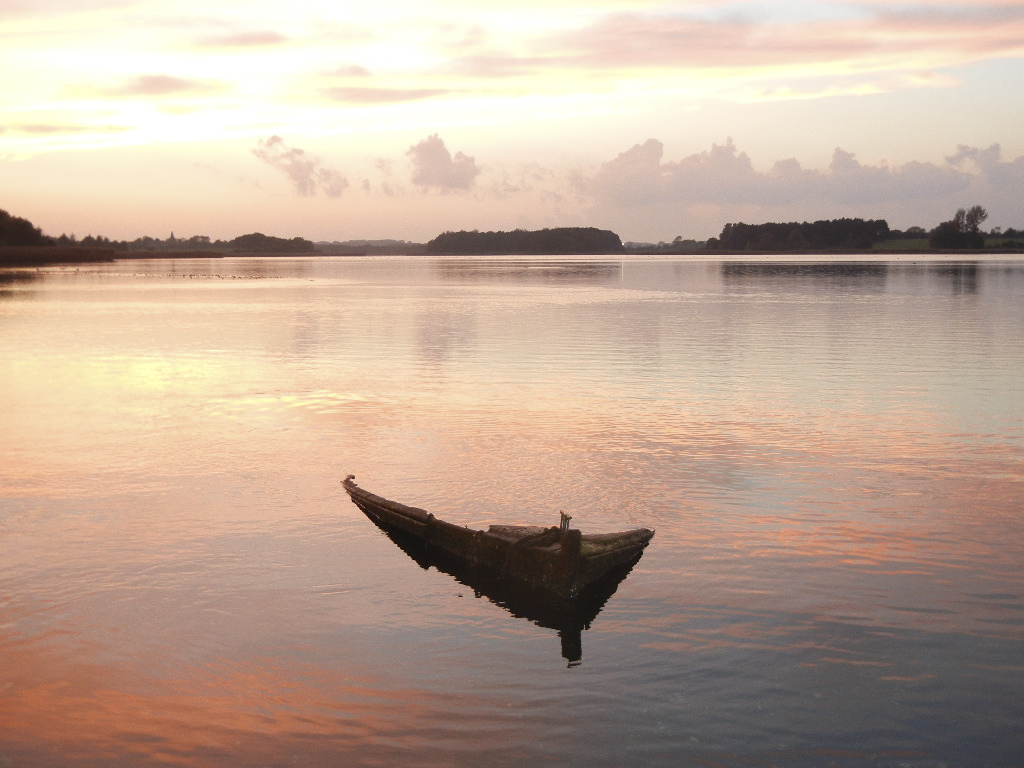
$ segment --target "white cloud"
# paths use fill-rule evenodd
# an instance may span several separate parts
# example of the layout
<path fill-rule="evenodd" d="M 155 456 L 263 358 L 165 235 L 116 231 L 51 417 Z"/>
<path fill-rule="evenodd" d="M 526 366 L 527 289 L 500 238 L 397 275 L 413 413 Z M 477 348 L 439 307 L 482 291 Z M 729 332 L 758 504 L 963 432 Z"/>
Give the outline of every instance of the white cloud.
<path fill-rule="evenodd" d="M 474 159 L 458 151 L 454 158 L 436 133 L 411 147 L 406 154 L 410 158 L 412 165 L 412 180 L 417 186 L 436 189 L 444 192 L 466 190 L 471 188 L 480 171 Z"/>
<path fill-rule="evenodd" d="M 320 190 L 329 197 L 339 197 L 349 184 L 345 176 L 339 172 L 324 165 L 320 159 L 310 155 L 300 148 L 289 148 L 281 137 L 275 135 L 265 140 L 260 140 L 252 153 L 272 167 L 281 171 L 290 179 L 298 195 L 304 197 L 313 196 Z"/>
<path fill-rule="evenodd" d="M 999 144 L 983 149 L 961 145 L 943 164 L 915 161 L 896 166 L 861 163 L 853 153 L 837 147 L 827 169 L 804 169 L 794 157 L 777 161 L 766 170 L 758 170 L 745 152 L 740 152 L 731 140 L 677 161 L 666 161 L 662 141 L 650 139 L 619 154 L 590 174 L 577 173 L 576 188 L 599 215 L 627 231 L 639 223 L 648 231 L 659 226 L 666 232 L 699 228 L 705 237 L 730 221 L 746 220 L 751 223 L 859 216 L 886 219 L 895 227 L 919 224 L 931 227 L 958 207 L 980 202 L 1007 226 L 1019 226 L 1019 197 L 1024 185 L 1024 157 L 1004 162 Z"/>
<path fill-rule="evenodd" d="M 911 162 L 894 168 L 887 165 L 870 166 L 861 164 L 853 154 L 837 148 L 828 172 L 822 174 L 824 194 L 838 203 L 867 204 L 874 202 L 901 202 L 947 196 L 965 191 L 970 185 L 970 176 L 954 168 L 931 163 Z"/>
<path fill-rule="evenodd" d="M 724 145 L 713 145 L 711 150 L 689 156 L 677 162 L 663 162 L 664 145 L 658 139 L 648 139 L 644 144 L 634 146 L 611 161 L 603 164 L 594 177 L 584 184 L 584 191 L 601 201 L 636 207 L 654 203 L 687 201 L 705 203 L 746 203 L 763 202 L 772 196 L 767 189 L 778 176 L 778 182 L 792 182 L 800 168 L 789 161 L 777 175 L 756 172 L 747 154 L 738 151 L 730 138 Z"/>
<path fill-rule="evenodd" d="M 985 151 L 963 147 L 943 165 L 915 161 L 896 167 L 862 164 L 854 154 L 837 147 L 828 170 L 806 170 L 793 158 L 778 161 L 767 171 L 757 171 L 747 154 L 738 150 L 730 139 L 724 144 L 675 162 L 663 162 L 663 143 L 650 138 L 603 164 L 597 172 L 583 183 L 582 191 L 599 201 L 616 205 L 638 206 L 654 202 L 666 202 L 735 205 L 783 206 L 801 202 L 826 200 L 838 203 L 892 202 L 945 196 L 963 191 L 971 186 L 973 174 L 961 166 L 971 161 L 982 175 L 1003 173 L 1007 164 L 992 161 L 993 150 L 998 158 L 998 145 Z"/>

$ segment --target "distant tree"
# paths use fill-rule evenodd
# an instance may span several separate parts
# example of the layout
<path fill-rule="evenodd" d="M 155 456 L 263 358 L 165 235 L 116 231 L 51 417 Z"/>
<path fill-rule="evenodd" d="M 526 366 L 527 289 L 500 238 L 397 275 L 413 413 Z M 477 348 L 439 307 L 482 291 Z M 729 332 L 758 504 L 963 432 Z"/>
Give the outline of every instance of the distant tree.
<path fill-rule="evenodd" d="M 41 229 L 34 227 L 31 222 L 23 218 L 13 216 L 4 210 L 0 210 L 0 246 L 33 246 L 50 245 L 54 241 L 43 235 Z"/>
<path fill-rule="evenodd" d="M 162 241 L 147 235 L 135 239 L 131 244 L 134 248 L 147 250 L 151 250 L 162 245 Z"/>
<path fill-rule="evenodd" d="M 966 230 L 971 233 L 980 233 L 980 225 L 989 217 L 987 212 L 981 205 L 974 205 L 967 212 L 964 218 Z"/>
<path fill-rule="evenodd" d="M 511 232 L 483 232 L 475 231 L 443 232 L 425 245 L 429 253 L 452 255 L 511 255 L 610 254 L 623 252 L 623 246 L 620 237 L 613 232 L 594 228 L 555 228 L 532 231 L 519 229 Z"/>
<path fill-rule="evenodd" d="M 755 250 L 760 251 L 811 250 L 857 250 L 870 248 L 875 242 L 886 238 L 890 232 L 886 220 L 845 219 L 821 220 L 813 222 L 766 223 L 755 225 L 740 223 L 729 223 L 725 225 L 718 239 L 720 249 L 735 251 Z"/>
<path fill-rule="evenodd" d="M 929 233 L 929 246 L 938 249 L 979 249 L 984 247 L 984 237 L 980 230 L 980 225 L 989 217 L 987 212 L 981 205 L 975 205 L 969 209 L 959 208 L 952 219 L 941 223 Z"/>
<path fill-rule="evenodd" d="M 296 237 L 289 240 L 257 233 L 252 233 L 234 238 L 230 244 L 237 251 L 253 253 L 315 253 L 315 246 L 313 242 L 300 237 Z"/>
<path fill-rule="evenodd" d="M 975 248 L 979 247 L 973 238 L 960 231 L 959 225 L 956 219 L 939 223 L 929 234 L 928 240 L 930 248 L 941 249 L 951 249 Z"/>
<path fill-rule="evenodd" d="M 804 235 L 799 228 L 793 228 L 787 238 L 785 246 L 786 250 L 801 251 L 809 250 L 811 246 Z"/>

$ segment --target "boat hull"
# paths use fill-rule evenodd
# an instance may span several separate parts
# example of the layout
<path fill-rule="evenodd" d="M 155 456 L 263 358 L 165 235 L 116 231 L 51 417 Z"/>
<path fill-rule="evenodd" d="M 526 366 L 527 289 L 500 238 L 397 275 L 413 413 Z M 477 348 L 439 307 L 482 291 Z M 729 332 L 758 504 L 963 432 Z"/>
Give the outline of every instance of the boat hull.
<path fill-rule="evenodd" d="M 579 594 L 612 572 L 635 561 L 654 535 L 654 531 L 643 528 L 611 534 L 583 535 L 579 530 L 557 527 L 493 525 L 485 531 L 456 525 L 440 519 L 425 510 L 389 500 L 360 488 L 350 474 L 343 483 L 353 503 L 373 520 L 417 538 L 426 545 L 458 558 L 473 566 L 491 571 L 501 577 L 515 580 L 557 595 L 572 596 Z"/>

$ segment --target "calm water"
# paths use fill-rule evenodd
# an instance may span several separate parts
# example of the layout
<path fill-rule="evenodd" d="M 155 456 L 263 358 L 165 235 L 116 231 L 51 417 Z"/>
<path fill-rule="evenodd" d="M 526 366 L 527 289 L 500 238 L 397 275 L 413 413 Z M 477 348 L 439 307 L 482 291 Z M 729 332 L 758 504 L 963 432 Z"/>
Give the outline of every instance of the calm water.
<path fill-rule="evenodd" d="M 208 261 L 132 261 L 0 278 L 0 766 L 842 766 L 1024 766 L 1024 263 L 753 264 L 705 262 L 239 258 Z M 563 508 L 585 532 L 656 527 L 654 543 L 582 635 L 583 663 L 568 666 L 556 631 L 514 614 L 433 567 L 426 571 L 381 534 L 348 500 L 338 482 L 351 471 L 366 488 L 467 525 L 507 522 L 554 524 Z"/>

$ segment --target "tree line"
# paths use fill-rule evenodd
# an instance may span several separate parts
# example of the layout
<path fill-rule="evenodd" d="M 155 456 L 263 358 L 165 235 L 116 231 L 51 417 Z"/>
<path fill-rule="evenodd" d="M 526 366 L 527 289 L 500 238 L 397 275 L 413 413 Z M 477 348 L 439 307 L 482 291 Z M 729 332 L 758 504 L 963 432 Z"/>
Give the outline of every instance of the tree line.
<path fill-rule="evenodd" d="M 708 250 L 749 251 L 799 251 L 864 250 L 869 249 L 877 242 L 886 238 L 890 230 L 886 220 L 867 220 L 856 218 L 833 219 L 810 222 L 767 223 L 761 224 L 729 223 L 725 225 L 719 237 L 710 239 L 707 244 Z"/>
<path fill-rule="evenodd" d="M 265 235 L 258 232 L 239 236 L 229 241 L 220 240 L 212 241 L 208 236 L 194 236 L 187 239 L 176 238 L 173 233 L 165 240 L 146 236 L 130 241 L 119 241 L 100 236 L 89 235 L 81 239 L 64 234 L 55 238 L 44 235 L 41 230 L 26 219 L 14 216 L 0 208 L 0 247 L 37 247 L 60 246 L 67 248 L 107 249 L 113 251 L 181 251 L 267 253 L 313 253 L 317 248 L 312 241 L 299 237 L 289 239 Z"/>
<path fill-rule="evenodd" d="M 316 251 L 315 244 L 311 241 L 298 237 L 287 239 L 265 235 L 261 233 L 253 233 L 234 238 L 229 244 L 232 249 L 248 253 L 287 253 L 291 254 L 312 253 Z"/>
<path fill-rule="evenodd" d="M 959 208 L 952 219 L 941 223 L 929 233 L 929 246 L 938 249 L 979 249 L 984 247 L 984 236 L 980 230 L 980 225 L 989 217 L 987 212 L 981 205 L 975 205 L 969 209 Z"/>
<path fill-rule="evenodd" d="M 883 240 L 927 240 L 927 247 L 936 250 L 973 250 L 986 248 L 986 236 L 997 240 L 988 247 L 1018 249 L 1024 247 L 1016 238 L 1024 238 L 1024 232 L 1011 228 L 1004 230 L 998 228 L 987 234 L 981 229 L 981 224 L 989 217 L 987 212 L 980 204 L 958 209 L 951 220 L 942 222 L 930 231 L 914 226 L 904 231 L 890 230 L 886 221 L 849 218 L 808 222 L 769 223 L 757 224 L 733 223 L 726 224 L 718 238 L 711 238 L 705 246 L 709 250 L 778 252 L 868 250 Z"/>
<path fill-rule="evenodd" d="M 14 216 L 4 210 L 0 210 L 0 246 L 11 247 L 23 247 L 44 246 L 49 244 L 53 241 L 44 235 L 41 230 L 26 219 Z"/>
<path fill-rule="evenodd" d="M 501 231 L 493 232 L 463 231 L 442 233 L 426 244 L 427 253 L 439 255 L 594 255 L 622 253 L 624 249 L 620 236 L 610 231 L 587 227 L 569 227 L 531 231 L 519 229 L 509 232 Z"/>
<path fill-rule="evenodd" d="M 117 251 L 177 252 L 226 253 L 265 253 L 298 254 L 315 252 L 316 246 L 312 241 L 299 237 L 289 239 L 271 236 L 258 232 L 239 236 L 229 241 L 219 240 L 214 241 L 207 236 L 195 236 L 185 239 L 175 237 L 173 233 L 165 240 L 146 236 L 130 241 L 114 241 L 101 236 L 87 236 L 81 240 L 63 235 L 53 241 L 58 245 L 69 246 L 79 245 L 95 247 L 107 247 Z"/>
<path fill-rule="evenodd" d="M 6 263 L 15 259 L 10 249 L 23 252 L 16 260 L 35 260 L 24 252 L 34 247 L 48 254 L 40 260 L 73 261 L 89 252 L 93 258 L 113 258 L 116 252 L 141 252 L 170 255 L 180 252 L 213 255 L 226 253 L 301 254 L 321 252 L 345 254 L 399 252 L 410 254 L 425 253 L 440 255 L 594 255 L 623 253 L 724 251 L 777 252 L 845 251 L 869 250 L 883 240 L 904 240 L 927 245 L 932 249 L 974 250 L 986 247 L 986 236 L 990 248 L 1024 250 L 1024 230 L 997 228 L 986 234 L 980 227 L 989 215 L 981 205 L 958 209 L 952 218 L 929 231 L 915 226 L 902 231 L 890 230 L 886 221 L 854 218 L 800 222 L 750 224 L 726 223 L 719 236 L 704 243 L 677 238 L 671 244 L 659 243 L 657 247 L 631 243 L 627 249 L 615 232 L 588 227 L 577 227 L 489 232 L 469 231 L 445 232 L 423 245 L 401 241 L 353 241 L 349 244 L 317 244 L 300 237 L 285 239 L 256 232 L 225 241 L 197 235 L 186 239 L 142 237 L 132 241 L 118 241 L 91 235 L 79 240 L 73 236 L 48 237 L 30 222 L 0 209 L 0 249 L 4 249 Z"/>

